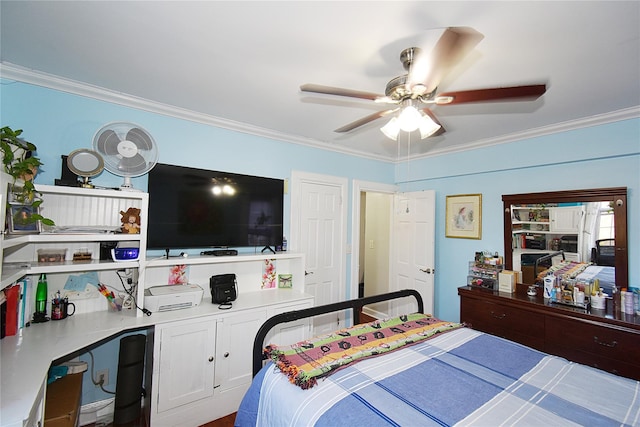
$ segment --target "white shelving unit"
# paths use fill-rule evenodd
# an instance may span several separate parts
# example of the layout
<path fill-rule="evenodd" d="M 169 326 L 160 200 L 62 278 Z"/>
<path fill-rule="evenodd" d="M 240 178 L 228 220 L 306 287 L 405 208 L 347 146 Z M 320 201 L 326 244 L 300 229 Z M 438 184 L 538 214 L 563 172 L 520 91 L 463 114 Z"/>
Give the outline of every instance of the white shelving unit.
<path fill-rule="evenodd" d="M 136 207 L 146 212 L 148 208 L 148 194 L 141 192 L 126 192 L 115 190 L 87 189 L 75 187 L 36 185 L 36 189 L 42 196 L 41 214 L 53 220 L 57 226 L 42 231 L 38 234 L 3 234 L 2 243 L 3 267 L 0 288 L 3 289 L 22 277 L 30 275 L 116 270 L 124 268 L 138 269 L 143 264 L 146 250 L 146 220 L 142 221 L 140 234 L 114 234 L 110 232 L 86 232 L 87 228 L 110 230 L 118 229 L 121 224 L 121 211 L 125 211 L 130 207 Z M 100 242 L 122 242 L 131 242 L 140 248 L 140 257 L 137 261 L 117 262 L 109 260 L 100 260 Z M 47 250 L 55 250 L 66 249 L 65 260 L 60 262 L 38 262 L 37 253 L 38 249 Z M 92 253 L 90 261 L 73 261 L 73 253 L 81 249 Z M 83 228 L 78 232 L 73 232 L 73 227 Z M 63 232 L 59 232 L 62 226 L 68 228 Z"/>
<path fill-rule="evenodd" d="M 36 276 L 43 273 L 64 277 L 69 274 L 91 271 L 106 273 L 123 269 L 135 269 L 139 272 L 136 296 L 139 307 L 143 306 L 145 288 L 165 284 L 172 266 L 188 265 L 189 282 L 200 284 L 206 292 L 201 305 L 190 309 L 157 313 L 149 318 L 136 309 L 135 313 L 108 313 L 105 306 L 94 312 L 79 313 L 62 322 L 49 322 L 28 328 L 23 336 L 4 337 L 1 348 L 2 353 L 3 389 L 16 391 L 16 395 L 0 402 L 0 411 L 11 426 L 36 424 L 43 418 L 43 404 L 47 370 L 52 360 L 130 329 L 155 328 L 157 335 L 154 348 L 157 358 L 152 366 L 154 379 L 152 392 L 155 401 L 146 409 L 157 425 L 199 425 L 235 410 L 251 379 L 251 365 L 247 360 L 256 330 L 263 321 L 274 314 L 313 306 L 313 297 L 304 293 L 304 255 L 286 252 L 279 253 L 241 254 L 237 256 L 200 256 L 184 258 L 146 258 L 148 193 L 55 186 L 36 185 L 43 198 L 41 213 L 55 221 L 57 227 L 68 227 L 64 232 L 45 232 L 30 234 L 2 234 L 0 241 L 2 260 L 0 291 L 26 276 Z M 163 340 L 162 331 L 181 333 L 179 326 L 206 323 L 211 346 L 201 353 L 194 353 L 199 363 L 204 355 L 207 366 L 215 366 L 215 380 L 219 387 L 202 398 L 189 398 L 185 405 L 165 410 L 155 404 L 172 393 L 173 387 L 158 387 L 172 370 L 159 371 L 161 361 L 166 362 L 172 348 L 183 356 L 201 343 L 198 338 L 188 341 L 194 347 L 171 347 L 172 339 Z M 211 301 L 208 281 L 213 274 L 236 273 L 239 295 L 231 310 L 221 311 Z M 142 209 L 140 234 L 88 233 L 70 233 L 69 227 L 97 227 L 111 230 L 121 227 L 121 213 L 130 207 Z M 100 242 L 135 242 L 140 247 L 140 257 L 137 261 L 121 262 L 100 259 Z M 306 338 L 310 330 L 308 320 L 275 328 L 268 338 L 293 342 Z M 274 264 L 277 284 L 277 274 L 292 274 L 293 289 L 262 289 L 262 276 L 266 262 Z M 40 263 L 37 258 L 37 249 L 63 249 L 67 249 L 65 261 Z M 83 248 L 91 252 L 91 260 L 73 262 L 73 253 Z M 6 189 L 11 178 L 5 174 L 0 177 L 0 188 Z M 180 364 L 190 375 L 195 366 Z M 6 191 L 0 191 L 0 201 L 6 202 Z M 0 219 L 4 220 L 5 210 L 0 208 Z M 167 350 L 160 354 L 161 343 Z"/>
<path fill-rule="evenodd" d="M 232 273 L 236 274 L 239 293 L 258 291 L 262 289 L 262 275 L 266 259 L 275 266 L 275 274 L 292 274 L 294 292 L 304 292 L 304 258 L 302 254 L 285 252 L 275 254 L 241 254 L 234 256 L 201 256 L 182 258 L 158 259 L 147 259 L 141 274 L 141 282 L 145 283 L 145 287 L 167 284 L 170 269 L 176 265 L 187 265 L 188 282 L 200 285 L 209 294 L 209 278 L 214 275 Z"/>

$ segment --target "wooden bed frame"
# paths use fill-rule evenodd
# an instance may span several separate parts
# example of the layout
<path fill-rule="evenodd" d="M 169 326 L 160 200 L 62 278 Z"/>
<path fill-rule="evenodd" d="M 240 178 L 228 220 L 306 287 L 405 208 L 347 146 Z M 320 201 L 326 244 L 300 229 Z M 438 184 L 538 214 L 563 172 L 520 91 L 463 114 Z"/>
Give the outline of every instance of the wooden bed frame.
<path fill-rule="evenodd" d="M 423 301 L 418 291 L 411 289 L 405 289 L 388 293 L 318 306 L 305 309 L 291 311 L 279 314 L 270 318 L 260 327 L 254 340 L 252 361 L 253 365 L 253 378 L 262 367 L 262 361 L 266 358 L 263 356 L 264 340 L 271 329 L 278 324 L 290 322 L 323 314 L 344 310 L 351 309 L 354 324 L 360 323 L 360 313 L 363 306 L 384 301 L 392 300 L 412 296 L 416 299 L 418 306 L 418 312 L 423 314 L 424 308 Z"/>

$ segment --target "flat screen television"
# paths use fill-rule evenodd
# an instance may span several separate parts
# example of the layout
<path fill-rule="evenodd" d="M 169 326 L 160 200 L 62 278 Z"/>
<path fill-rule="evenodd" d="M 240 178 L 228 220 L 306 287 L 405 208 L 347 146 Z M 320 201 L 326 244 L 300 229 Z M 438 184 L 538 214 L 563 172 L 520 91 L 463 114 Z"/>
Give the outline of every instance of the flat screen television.
<path fill-rule="evenodd" d="M 284 181 L 280 179 L 252 176 L 164 164 L 156 164 L 148 176 L 149 208 L 147 245 L 149 249 L 233 248 L 244 247 L 268 247 L 272 249 L 282 245 L 283 235 L 283 207 Z"/>

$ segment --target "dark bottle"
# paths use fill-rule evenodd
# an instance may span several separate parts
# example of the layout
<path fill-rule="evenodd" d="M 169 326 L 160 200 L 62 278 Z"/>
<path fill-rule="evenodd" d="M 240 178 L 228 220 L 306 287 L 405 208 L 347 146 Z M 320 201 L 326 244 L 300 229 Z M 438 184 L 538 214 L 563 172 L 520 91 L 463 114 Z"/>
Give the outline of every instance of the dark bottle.
<path fill-rule="evenodd" d="M 621 308 L 621 294 L 620 292 L 617 288 L 615 284 L 614 283 L 612 290 L 612 299 L 613 309 L 614 313 L 619 312 L 620 312 Z"/>
<path fill-rule="evenodd" d="M 38 313 L 46 314 L 47 308 L 47 303 L 48 287 L 47 283 L 46 274 L 42 273 L 38 281 L 36 292 L 35 310 L 37 314 Z"/>

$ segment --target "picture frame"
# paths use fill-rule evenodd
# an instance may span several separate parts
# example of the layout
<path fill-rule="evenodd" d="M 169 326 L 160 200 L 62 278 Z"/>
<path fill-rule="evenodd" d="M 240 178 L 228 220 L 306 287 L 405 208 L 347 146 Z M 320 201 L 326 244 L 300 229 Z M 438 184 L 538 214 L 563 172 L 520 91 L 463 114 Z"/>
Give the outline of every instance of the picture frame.
<path fill-rule="evenodd" d="M 482 194 L 464 194 L 462 195 L 454 195 L 446 196 L 446 225 L 445 236 L 452 238 L 481 239 L 482 225 Z"/>
<path fill-rule="evenodd" d="M 8 206 L 7 215 L 7 231 L 11 234 L 35 234 L 40 233 L 41 229 L 40 221 L 38 220 L 29 223 L 27 220 L 31 215 L 39 214 L 39 208 L 31 205 L 25 204 L 10 203 Z"/>
<path fill-rule="evenodd" d="M 279 274 L 278 277 L 278 288 L 285 288 L 285 289 L 294 287 L 293 286 L 292 279 L 292 274 Z"/>

